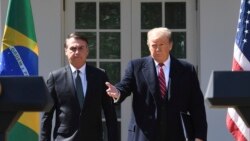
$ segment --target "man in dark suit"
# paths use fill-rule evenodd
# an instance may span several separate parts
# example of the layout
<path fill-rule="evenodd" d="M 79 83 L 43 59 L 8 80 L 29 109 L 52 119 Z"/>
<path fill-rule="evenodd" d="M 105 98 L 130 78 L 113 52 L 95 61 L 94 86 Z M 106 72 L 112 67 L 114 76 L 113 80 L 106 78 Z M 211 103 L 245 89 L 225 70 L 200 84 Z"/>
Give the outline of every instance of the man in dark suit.
<path fill-rule="evenodd" d="M 47 82 L 48 89 L 54 100 L 54 107 L 48 112 L 44 113 L 42 120 L 42 125 L 40 137 L 40 141 L 50 141 L 51 139 L 52 129 L 53 131 L 53 140 L 58 141 L 103 141 L 102 115 L 102 109 L 105 116 L 108 136 L 108 141 L 118 141 L 118 135 L 117 120 L 112 98 L 106 94 L 106 87 L 105 83 L 109 79 L 103 70 L 87 65 L 86 60 L 89 51 L 88 46 L 88 42 L 86 38 L 76 33 L 71 33 L 65 41 L 65 54 L 69 60 L 69 65 L 54 71 L 50 73 Z M 55 124 L 52 126 L 53 115 L 55 115 Z"/>
<path fill-rule="evenodd" d="M 128 141 L 185 141 L 187 137 L 185 137 L 184 131 L 188 129 L 183 128 L 180 114 L 185 113 L 192 116 L 190 121 L 193 132 L 193 140 L 198 141 L 206 141 L 207 133 L 207 125 L 203 94 L 202 93 L 194 66 L 186 62 L 176 59 L 168 53 L 172 50 L 173 43 L 170 30 L 166 28 L 161 27 L 159 28 L 154 28 L 148 32 L 147 42 L 151 56 L 133 60 L 129 63 L 122 80 L 114 86 L 108 82 L 105 84 L 109 87 L 107 90 L 108 95 L 112 97 L 116 103 L 120 103 L 128 96 L 132 93 L 133 98 L 132 105 L 132 112 L 131 119 L 128 130 Z"/>

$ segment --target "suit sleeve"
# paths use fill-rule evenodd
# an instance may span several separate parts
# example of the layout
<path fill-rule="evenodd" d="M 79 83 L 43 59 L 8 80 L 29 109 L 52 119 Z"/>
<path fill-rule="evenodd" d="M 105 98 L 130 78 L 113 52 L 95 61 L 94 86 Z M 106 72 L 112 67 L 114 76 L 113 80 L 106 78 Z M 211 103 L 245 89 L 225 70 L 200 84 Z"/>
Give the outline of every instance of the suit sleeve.
<path fill-rule="evenodd" d="M 47 81 L 47 86 L 49 93 L 50 94 L 51 94 L 54 101 L 54 104 L 51 110 L 50 108 L 50 111 L 46 112 L 45 111 L 41 119 L 41 126 L 40 141 L 50 141 L 51 139 L 52 124 L 53 114 L 55 109 L 55 105 L 56 97 L 54 86 L 54 80 L 52 72 L 51 74 L 50 72 L 49 77 Z"/>
<path fill-rule="evenodd" d="M 124 101 L 127 96 L 130 96 L 134 86 L 136 86 L 135 81 L 136 83 L 135 78 L 133 73 L 133 69 L 134 69 L 132 61 L 131 60 L 128 64 L 127 69 L 126 67 L 125 73 L 121 81 L 114 86 L 119 90 L 121 95 L 120 96 L 119 101 L 118 99 L 117 103 L 122 103 L 120 102 Z"/>
<path fill-rule="evenodd" d="M 204 103 L 204 98 L 201 90 L 200 87 L 197 75 L 194 66 L 192 69 L 192 83 L 189 83 L 193 86 L 189 86 L 192 88 L 191 107 L 190 110 L 193 120 L 195 131 L 195 137 L 198 138 L 203 139 L 201 140 L 206 141 L 207 135 L 207 124 L 205 108 Z"/>
<path fill-rule="evenodd" d="M 115 107 L 113 100 L 113 99 L 106 94 L 106 88 L 107 90 L 105 83 L 106 82 L 108 81 L 108 78 L 105 72 L 104 74 L 103 88 L 102 101 L 102 105 L 104 113 L 105 118 L 106 120 L 106 124 L 108 136 L 108 141 L 118 141 L 118 133 L 117 118 L 116 114 Z"/>

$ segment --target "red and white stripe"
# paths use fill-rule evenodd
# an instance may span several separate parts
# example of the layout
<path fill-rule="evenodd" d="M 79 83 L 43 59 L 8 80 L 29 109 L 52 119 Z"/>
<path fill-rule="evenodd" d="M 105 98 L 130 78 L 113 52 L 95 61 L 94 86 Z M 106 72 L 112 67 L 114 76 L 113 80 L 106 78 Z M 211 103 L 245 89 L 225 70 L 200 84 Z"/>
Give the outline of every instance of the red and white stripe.
<path fill-rule="evenodd" d="M 246 126 L 244 122 L 238 114 L 234 108 L 228 108 L 228 110 L 226 120 L 227 127 L 231 133 L 234 137 L 236 141 L 250 141 L 250 129 Z M 249 71 L 250 69 L 250 63 L 246 57 L 244 55 L 239 48 L 235 42 L 234 47 L 234 56 L 233 60 L 232 71 Z"/>

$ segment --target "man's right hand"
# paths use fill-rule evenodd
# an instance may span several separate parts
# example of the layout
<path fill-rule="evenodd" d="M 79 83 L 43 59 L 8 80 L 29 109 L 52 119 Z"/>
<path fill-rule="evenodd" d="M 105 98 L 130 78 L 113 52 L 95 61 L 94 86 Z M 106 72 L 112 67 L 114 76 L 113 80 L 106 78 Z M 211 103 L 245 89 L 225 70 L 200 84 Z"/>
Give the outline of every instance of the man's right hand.
<path fill-rule="evenodd" d="M 112 83 L 107 82 L 105 83 L 108 88 L 106 91 L 108 95 L 114 99 L 115 100 L 119 99 L 120 95 L 120 93 L 116 88 L 116 87 L 111 84 Z"/>

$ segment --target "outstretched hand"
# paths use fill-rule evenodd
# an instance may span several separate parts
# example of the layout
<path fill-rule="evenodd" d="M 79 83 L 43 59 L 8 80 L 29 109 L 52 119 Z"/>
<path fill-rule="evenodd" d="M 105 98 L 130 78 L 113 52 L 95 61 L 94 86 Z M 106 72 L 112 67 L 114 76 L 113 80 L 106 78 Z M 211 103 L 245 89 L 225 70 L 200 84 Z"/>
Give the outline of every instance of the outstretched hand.
<path fill-rule="evenodd" d="M 120 97 L 120 93 L 119 92 L 116 88 L 115 86 L 108 82 L 105 83 L 108 88 L 106 91 L 108 95 L 114 99 L 116 99 Z"/>

